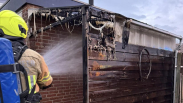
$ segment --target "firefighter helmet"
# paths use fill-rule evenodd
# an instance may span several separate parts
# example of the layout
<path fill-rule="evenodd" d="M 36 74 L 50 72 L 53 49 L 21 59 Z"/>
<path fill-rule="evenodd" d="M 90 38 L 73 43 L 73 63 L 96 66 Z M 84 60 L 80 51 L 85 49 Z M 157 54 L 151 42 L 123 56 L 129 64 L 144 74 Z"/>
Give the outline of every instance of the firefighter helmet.
<path fill-rule="evenodd" d="M 25 38 L 27 37 L 27 33 L 28 29 L 26 22 L 24 21 L 22 17 L 19 16 L 19 15 L 12 11 L 8 10 L 4 10 L 0 12 L 0 36 L 3 37 L 7 36 L 11 37 L 20 38 Z"/>

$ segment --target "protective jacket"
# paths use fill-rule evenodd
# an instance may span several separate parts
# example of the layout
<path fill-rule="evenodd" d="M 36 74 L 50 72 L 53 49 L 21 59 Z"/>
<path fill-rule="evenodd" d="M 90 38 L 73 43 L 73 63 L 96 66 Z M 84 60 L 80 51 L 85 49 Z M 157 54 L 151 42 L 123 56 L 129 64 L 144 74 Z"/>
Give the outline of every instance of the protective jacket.
<path fill-rule="evenodd" d="M 51 86 L 53 80 L 51 76 L 47 66 L 45 62 L 43 57 L 40 54 L 33 50 L 26 48 L 26 46 L 21 42 L 16 41 L 12 41 L 13 51 L 14 53 L 15 61 L 18 61 L 26 70 L 28 75 L 29 93 L 29 94 L 33 91 L 35 95 L 38 95 L 39 97 L 39 93 L 38 93 L 40 89 L 44 89 L 47 88 Z M 21 74 L 22 87 L 23 91 L 26 90 L 26 82 L 24 78 L 25 78 L 23 74 Z M 32 101 L 38 102 L 41 98 L 35 97 L 34 99 L 34 94 L 32 98 L 31 96 Z M 19 48 L 23 49 L 20 52 Z M 20 54 L 22 56 L 17 56 L 18 53 L 18 55 Z"/>
<path fill-rule="evenodd" d="M 43 88 L 50 86 L 52 82 L 52 78 L 50 74 L 47 66 L 45 62 L 43 57 L 41 55 L 34 51 L 30 49 L 26 49 L 24 53 L 23 52 L 22 56 L 18 62 L 25 68 L 28 74 L 29 85 L 30 91 L 36 84 L 35 91 L 35 92 L 39 92 L 39 89 L 45 89 Z M 24 81 L 23 83 L 25 83 Z"/>

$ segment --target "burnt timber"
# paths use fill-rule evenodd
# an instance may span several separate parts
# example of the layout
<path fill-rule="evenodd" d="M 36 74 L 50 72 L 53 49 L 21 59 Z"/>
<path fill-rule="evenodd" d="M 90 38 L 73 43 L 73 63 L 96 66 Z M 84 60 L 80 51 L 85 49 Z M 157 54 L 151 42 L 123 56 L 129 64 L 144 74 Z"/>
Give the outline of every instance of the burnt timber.
<path fill-rule="evenodd" d="M 142 47 L 138 46 L 130 45 L 124 50 L 120 49 L 122 44 L 119 43 L 115 46 L 117 46 L 116 56 L 116 60 L 108 61 L 106 61 L 105 53 L 104 55 L 102 55 L 94 51 L 90 51 L 89 54 L 89 95 L 89 99 L 90 103 L 122 103 L 120 102 L 127 103 L 152 103 L 150 102 L 157 103 L 172 103 L 173 101 L 173 92 L 174 60 L 174 53 L 157 49 L 147 48 L 151 54 L 150 57 L 152 61 L 152 69 L 148 79 L 144 78 L 141 82 L 139 72 L 139 65 L 138 67 L 139 61 L 139 53 Z M 142 61 L 142 75 L 146 76 L 149 70 L 148 61 L 148 60 L 144 52 L 144 55 Z"/>

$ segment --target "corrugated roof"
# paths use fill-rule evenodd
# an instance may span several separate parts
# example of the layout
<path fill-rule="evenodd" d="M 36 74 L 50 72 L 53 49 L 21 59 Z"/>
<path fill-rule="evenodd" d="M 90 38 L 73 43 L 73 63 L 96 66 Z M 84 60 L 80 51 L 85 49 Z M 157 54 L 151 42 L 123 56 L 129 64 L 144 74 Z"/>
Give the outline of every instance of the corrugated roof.
<path fill-rule="evenodd" d="M 165 34 L 176 38 L 181 39 L 182 37 L 183 36 L 177 35 L 175 34 L 161 29 L 155 27 L 146 23 L 138 21 L 134 19 L 131 19 L 131 21 L 132 23 L 143 27 L 157 31 Z"/>

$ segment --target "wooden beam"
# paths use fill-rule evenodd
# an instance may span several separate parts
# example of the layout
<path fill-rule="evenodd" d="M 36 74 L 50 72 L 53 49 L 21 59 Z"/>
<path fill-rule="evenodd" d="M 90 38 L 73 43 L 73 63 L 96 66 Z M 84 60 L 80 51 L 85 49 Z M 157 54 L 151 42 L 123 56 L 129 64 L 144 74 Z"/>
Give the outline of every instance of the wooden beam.
<path fill-rule="evenodd" d="M 89 4 L 92 5 L 94 5 L 94 0 L 89 0 Z"/>
<path fill-rule="evenodd" d="M 82 35 L 83 43 L 82 41 L 83 45 L 83 98 L 84 96 L 83 101 L 83 103 L 89 103 L 89 89 L 88 80 L 89 76 L 88 65 L 88 49 L 87 45 L 88 47 L 87 43 L 88 45 L 88 40 L 89 26 L 88 17 L 89 19 L 89 14 L 88 7 L 82 7 Z"/>

